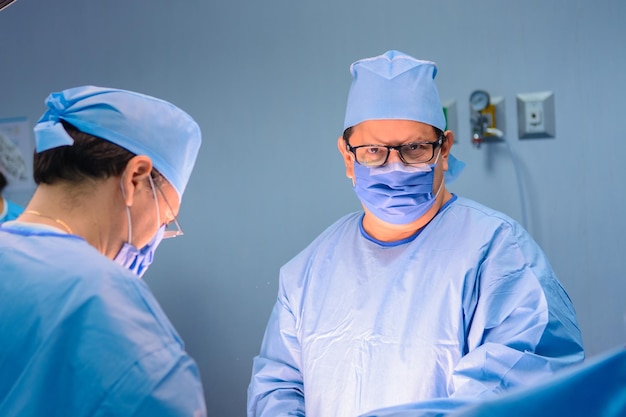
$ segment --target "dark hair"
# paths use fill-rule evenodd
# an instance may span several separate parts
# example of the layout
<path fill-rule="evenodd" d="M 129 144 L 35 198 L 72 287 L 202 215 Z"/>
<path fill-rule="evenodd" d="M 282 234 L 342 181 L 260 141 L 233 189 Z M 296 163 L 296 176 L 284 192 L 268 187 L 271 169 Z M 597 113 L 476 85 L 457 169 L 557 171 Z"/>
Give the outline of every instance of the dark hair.
<path fill-rule="evenodd" d="M 347 145 L 349 143 L 349 139 L 352 134 L 353 130 L 353 127 L 349 127 L 343 131 L 343 138 Z M 436 127 L 432 126 L 438 138 L 443 136 L 443 140 L 443 141 L 447 140 L 445 136 L 442 135 L 445 133 L 444 132 Z"/>
<path fill-rule="evenodd" d="M 7 185 L 7 180 L 3 173 L 0 170 L 0 193 L 2 192 Z"/>
<path fill-rule="evenodd" d="M 53 184 L 58 181 L 67 181 L 77 183 L 87 178 L 98 179 L 104 179 L 114 176 L 121 175 L 126 165 L 135 155 L 127 150 L 113 143 L 95 136 L 82 132 L 69 123 L 62 121 L 64 129 L 75 140 L 72 145 L 53 148 L 39 153 L 35 153 L 33 163 L 33 172 L 35 184 Z"/>

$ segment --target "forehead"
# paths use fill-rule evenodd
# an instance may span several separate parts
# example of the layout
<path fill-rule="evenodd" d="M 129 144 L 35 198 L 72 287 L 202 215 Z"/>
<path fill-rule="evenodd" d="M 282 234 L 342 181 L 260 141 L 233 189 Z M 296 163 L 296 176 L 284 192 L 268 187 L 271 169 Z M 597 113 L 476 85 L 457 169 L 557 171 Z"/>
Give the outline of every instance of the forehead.
<path fill-rule="evenodd" d="M 351 138 L 361 141 L 370 141 L 375 139 L 379 143 L 388 143 L 405 142 L 409 140 L 416 141 L 432 141 L 437 140 L 435 130 L 431 125 L 411 120 L 368 120 L 354 126 Z"/>

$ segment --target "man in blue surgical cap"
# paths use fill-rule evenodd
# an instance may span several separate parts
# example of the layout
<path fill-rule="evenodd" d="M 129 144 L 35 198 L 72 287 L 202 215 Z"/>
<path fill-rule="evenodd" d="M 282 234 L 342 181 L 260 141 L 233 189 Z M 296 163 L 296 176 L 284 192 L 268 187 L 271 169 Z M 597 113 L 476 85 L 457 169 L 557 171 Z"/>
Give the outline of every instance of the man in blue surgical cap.
<path fill-rule="evenodd" d="M 35 127 L 34 178 L 39 187 L 19 218 L 0 225 L 0 361 L 0 413 L 3 417 L 20 416 L 157 416 L 161 417 L 206 416 L 206 409 L 197 366 L 185 351 L 181 340 L 141 277 L 152 261 L 155 249 L 162 239 L 182 234 L 176 216 L 201 143 L 200 128 L 189 115 L 170 103 L 145 95 L 118 89 L 84 86 L 52 94 L 46 99 L 47 110 Z"/>
<path fill-rule="evenodd" d="M 278 298 L 271 315 L 259 355 L 255 358 L 248 394 L 248 416 L 285 416 L 334 417 L 357 416 L 373 410 L 423 401 L 427 410 L 449 409 L 473 400 L 494 396 L 513 387 L 531 384 L 564 367 L 581 362 L 585 356 L 573 306 L 540 248 L 520 225 L 505 215 L 448 191 L 446 185 L 459 174 L 463 164 L 452 156 L 453 132 L 445 130 L 445 120 L 435 82 L 436 64 L 416 59 L 396 50 L 379 56 L 361 60 L 351 66 L 352 81 L 346 111 L 343 136 L 338 139 L 338 146 L 354 189 L 364 210 L 341 218 L 281 269 Z"/>

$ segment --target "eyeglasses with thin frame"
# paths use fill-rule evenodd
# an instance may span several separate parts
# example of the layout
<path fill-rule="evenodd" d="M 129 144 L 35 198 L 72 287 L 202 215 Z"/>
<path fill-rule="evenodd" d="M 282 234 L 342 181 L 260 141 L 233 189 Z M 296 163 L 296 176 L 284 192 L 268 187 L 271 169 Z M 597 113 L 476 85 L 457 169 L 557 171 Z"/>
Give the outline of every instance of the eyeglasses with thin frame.
<path fill-rule="evenodd" d="M 414 142 L 396 146 L 378 145 L 366 145 L 352 146 L 346 141 L 348 149 L 355 157 L 356 162 L 362 165 L 372 167 L 379 167 L 385 165 L 389 157 L 391 150 L 397 151 L 402 162 L 408 165 L 426 163 L 432 159 L 436 148 L 442 145 L 444 137 L 442 134 L 436 141 L 428 142 Z"/>
<path fill-rule="evenodd" d="M 182 236 L 184 234 L 175 214 L 161 187 L 156 183 L 155 186 L 163 198 L 170 212 L 173 219 L 167 223 L 166 222 L 166 227 L 163 234 L 163 239 L 173 238 L 178 236 Z"/>

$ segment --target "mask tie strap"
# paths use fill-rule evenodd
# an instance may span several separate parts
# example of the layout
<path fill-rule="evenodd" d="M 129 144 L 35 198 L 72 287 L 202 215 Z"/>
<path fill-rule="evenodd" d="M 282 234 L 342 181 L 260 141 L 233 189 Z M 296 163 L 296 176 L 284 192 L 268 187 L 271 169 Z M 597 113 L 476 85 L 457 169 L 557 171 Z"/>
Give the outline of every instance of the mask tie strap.
<path fill-rule="evenodd" d="M 434 199 L 436 200 L 440 192 L 443 187 L 444 181 L 443 177 L 440 183 L 440 185 L 436 193 L 435 194 Z"/>
<path fill-rule="evenodd" d="M 157 216 L 157 229 L 161 228 L 160 212 L 158 204 L 158 201 L 156 193 L 155 185 L 151 175 L 148 176 L 151 187 L 151 189 L 155 203 L 155 207 Z"/>
<path fill-rule="evenodd" d="M 132 225 L 130 212 L 129 208 L 130 207 L 125 204 L 126 214 L 127 215 L 128 233 L 127 243 L 131 245 L 132 229 Z M 124 177 L 123 175 L 120 181 L 120 186 L 123 197 L 125 200 L 126 196 L 125 191 L 123 185 L 123 181 Z"/>

